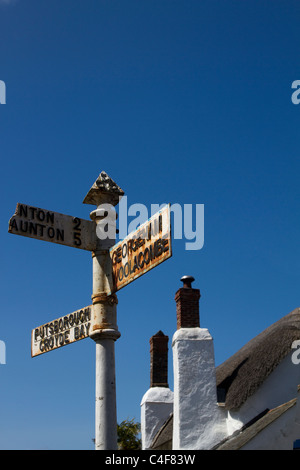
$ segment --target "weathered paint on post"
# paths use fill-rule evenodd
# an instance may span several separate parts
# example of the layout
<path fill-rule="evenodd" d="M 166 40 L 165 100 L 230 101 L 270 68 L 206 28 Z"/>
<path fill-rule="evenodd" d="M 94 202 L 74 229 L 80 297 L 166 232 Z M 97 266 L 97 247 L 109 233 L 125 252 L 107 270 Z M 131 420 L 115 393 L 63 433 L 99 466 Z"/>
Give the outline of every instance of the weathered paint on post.
<path fill-rule="evenodd" d="M 117 311 L 117 298 L 115 294 L 111 294 L 112 286 L 112 268 L 109 250 L 114 243 L 114 239 L 97 239 L 97 247 L 92 254 L 93 258 L 93 318 L 90 335 L 96 344 L 96 380 L 95 403 L 95 450 L 117 450 L 117 421 L 116 398 L 115 362 L 115 341 L 121 336 L 116 323 Z M 115 222 L 114 211 L 110 211 L 108 207 L 104 210 L 103 205 L 107 204 L 115 207 L 125 192 L 103 171 L 97 179 L 86 196 L 83 202 L 87 204 L 95 204 L 98 208 L 91 212 L 90 216 L 102 233 L 104 226 L 108 224 L 113 227 Z"/>
<path fill-rule="evenodd" d="M 89 337 L 92 317 L 92 305 L 81 309 L 45 324 L 32 330 L 31 351 L 32 358 L 61 347 Z"/>
<path fill-rule="evenodd" d="M 110 255 L 112 263 L 113 275 L 113 291 L 116 292 L 136 279 L 172 256 L 171 237 L 170 210 L 170 205 L 166 205 L 135 231 L 130 234 L 123 240 L 119 242 L 110 249 Z"/>
<path fill-rule="evenodd" d="M 96 227 L 94 222 L 35 207 L 24 204 L 18 203 L 16 209 L 15 213 L 9 222 L 9 233 L 64 245 L 85 250 L 92 251 L 96 248 Z"/>

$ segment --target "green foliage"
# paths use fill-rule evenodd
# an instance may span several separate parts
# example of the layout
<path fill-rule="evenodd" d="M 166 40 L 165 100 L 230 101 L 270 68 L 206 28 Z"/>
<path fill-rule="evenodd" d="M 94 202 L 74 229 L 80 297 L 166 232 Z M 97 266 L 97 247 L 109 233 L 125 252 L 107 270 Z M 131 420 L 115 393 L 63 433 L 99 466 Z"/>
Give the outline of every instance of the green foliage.
<path fill-rule="evenodd" d="M 140 430 L 140 423 L 136 423 L 134 419 L 128 420 L 128 419 L 123 421 L 117 425 L 118 447 L 119 450 L 137 450 L 141 449 L 141 439 L 139 438 Z"/>

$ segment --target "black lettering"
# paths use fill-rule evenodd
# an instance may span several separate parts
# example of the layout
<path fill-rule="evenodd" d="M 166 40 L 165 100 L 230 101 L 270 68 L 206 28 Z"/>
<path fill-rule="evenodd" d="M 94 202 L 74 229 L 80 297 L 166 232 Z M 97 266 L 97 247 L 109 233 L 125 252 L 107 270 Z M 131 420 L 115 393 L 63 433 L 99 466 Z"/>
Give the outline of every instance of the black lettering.
<path fill-rule="evenodd" d="M 114 251 L 112 257 L 112 264 L 114 267 L 117 263 L 117 255 L 116 251 Z"/>
<path fill-rule="evenodd" d="M 163 250 L 162 252 L 162 246 L 161 239 L 159 239 L 155 242 L 156 246 L 156 256 L 158 257 L 162 254 Z"/>
<path fill-rule="evenodd" d="M 81 242 L 80 233 L 74 232 L 73 233 L 74 243 L 76 246 L 80 246 L 81 244 Z"/>
<path fill-rule="evenodd" d="M 134 259 L 134 265 L 132 270 L 133 274 L 137 268 L 138 270 L 137 256 L 135 256 Z"/>
<path fill-rule="evenodd" d="M 65 343 L 69 343 L 70 342 L 69 338 L 70 330 L 67 330 L 64 334 L 64 339 Z"/>
<path fill-rule="evenodd" d="M 143 252 L 140 252 L 138 256 L 138 264 L 140 269 L 142 269 L 144 265 L 145 259 L 144 261 L 144 256 Z M 142 264 L 141 261 L 141 257 L 143 257 Z"/>
<path fill-rule="evenodd" d="M 83 324 L 80 328 L 80 337 L 85 336 L 85 328 Z"/>
<path fill-rule="evenodd" d="M 124 273 L 123 266 L 121 266 L 118 272 L 118 278 L 120 282 L 121 282 L 124 276 Z"/>
<path fill-rule="evenodd" d="M 39 237 L 40 236 L 44 236 L 44 229 L 46 226 L 41 224 L 37 224 L 40 229 Z"/>
<path fill-rule="evenodd" d="M 90 323 L 89 323 L 85 325 L 86 331 L 86 336 L 88 336 L 89 335 Z"/>
<path fill-rule="evenodd" d="M 168 244 L 169 240 L 167 239 L 162 239 L 162 246 L 163 252 L 167 252 L 169 251 L 169 247 Z"/>
<path fill-rule="evenodd" d="M 37 217 L 39 221 L 44 221 L 45 219 L 45 214 L 43 210 L 39 209 L 37 213 Z"/>
<path fill-rule="evenodd" d="M 149 264 L 150 260 L 150 252 L 148 247 L 147 247 L 144 252 L 144 260 L 147 266 Z"/>
<path fill-rule="evenodd" d="M 91 319 L 91 313 L 90 308 L 86 308 L 88 309 L 85 309 L 85 321 L 87 321 Z"/>
<path fill-rule="evenodd" d="M 20 228 L 23 233 L 26 233 L 28 229 L 28 222 L 26 221 L 22 221 L 21 219 L 20 224 Z"/>
<path fill-rule="evenodd" d="M 128 262 L 127 262 L 124 267 L 124 272 L 125 278 L 127 278 L 129 274 L 129 266 Z"/>
<path fill-rule="evenodd" d="M 52 321 L 49 325 L 49 334 L 52 335 L 54 334 L 54 329 Z"/>
<path fill-rule="evenodd" d="M 32 222 L 30 222 L 29 225 L 29 233 L 35 235 L 37 235 L 37 224 Z"/>
<path fill-rule="evenodd" d="M 69 323 L 68 316 L 65 316 L 63 320 L 63 325 L 64 329 L 68 329 L 69 327 Z"/>
<path fill-rule="evenodd" d="M 57 229 L 56 235 L 56 239 L 59 241 L 59 240 L 64 241 L 64 230 Z"/>
<path fill-rule="evenodd" d="M 55 231 L 53 227 L 48 227 L 47 232 L 48 237 L 52 239 L 55 237 Z"/>
<path fill-rule="evenodd" d="M 122 260 L 122 250 L 121 246 L 117 248 L 116 253 L 117 257 L 116 259 L 116 263 L 120 263 Z"/>
<path fill-rule="evenodd" d="M 10 231 L 13 230 L 18 231 L 18 227 L 17 224 L 16 219 L 13 219 L 10 224 Z"/>
<path fill-rule="evenodd" d="M 132 239 L 131 242 L 131 248 L 133 252 L 134 250 L 134 253 L 137 249 L 136 240 Z"/>
<path fill-rule="evenodd" d="M 59 331 L 63 331 L 64 327 L 64 323 L 63 319 L 60 319 L 58 323 L 59 329 Z"/>
<path fill-rule="evenodd" d="M 75 217 L 74 219 L 73 217 L 73 223 L 75 224 L 74 226 L 74 230 L 81 231 L 80 224 L 81 226 L 81 220 L 79 218 Z"/>
<path fill-rule="evenodd" d="M 85 321 L 85 315 L 83 310 L 81 310 L 79 316 L 80 314 L 80 319 L 81 323 L 84 323 Z"/>
<path fill-rule="evenodd" d="M 19 206 L 18 214 L 21 218 L 23 215 L 27 218 L 28 211 L 28 207 L 21 204 Z"/>
<path fill-rule="evenodd" d="M 35 212 L 37 209 L 33 207 L 30 207 L 29 209 L 31 212 L 31 218 L 34 219 L 35 217 Z"/>
<path fill-rule="evenodd" d="M 54 225 L 54 213 L 47 212 L 46 216 L 47 223 L 53 223 Z"/>
<path fill-rule="evenodd" d="M 156 255 L 155 257 L 155 251 L 153 245 L 150 245 L 150 260 L 153 261 L 151 260 L 155 259 Z"/>
<path fill-rule="evenodd" d="M 74 219 L 73 217 L 74 228 L 73 237 L 74 245 L 77 246 L 81 246 L 81 240 L 80 235 L 81 229 L 80 227 L 81 223 L 81 219 L 80 219 L 76 217 Z"/>
<path fill-rule="evenodd" d="M 138 247 L 140 247 L 144 245 L 144 239 L 140 237 L 138 237 L 136 241 L 137 248 Z"/>
<path fill-rule="evenodd" d="M 129 263 L 129 271 L 131 275 L 133 273 L 132 268 L 132 261 L 130 258 Z"/>

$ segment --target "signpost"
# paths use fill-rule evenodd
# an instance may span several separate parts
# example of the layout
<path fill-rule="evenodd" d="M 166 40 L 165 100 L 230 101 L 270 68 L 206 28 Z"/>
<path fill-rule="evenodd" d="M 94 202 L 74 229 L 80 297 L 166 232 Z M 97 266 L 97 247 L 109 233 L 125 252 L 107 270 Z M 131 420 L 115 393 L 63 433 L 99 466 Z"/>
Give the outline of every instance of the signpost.
<path fill-rule="evenodd" d="M 115 244 L 115 238 L 99 239 L 96 234 L 105 232 L 105 227 L 115 228 L 115 214 L 111 207 L 117 205 L 125 192 L 103 171 L 93 185 L 82 203 L 96 205 L 97 209 L 90 213 L 90 221 L 18 203 L 14 214 L 9 222 L 9 233 L 51 242 L 85 250 L 92 252 L 93 268 L 93 282 L 92 305 L 76 311 L 38 327 L 32 330 L 31 349 L 32 358 L 88 337 L 92 338 L 96 344 L 96 388 L 95 421 L 95 450 L 117 450 L 117 432 L 114 342 L 121 336 L 117 326 L 116 306 L 118 302 L 116 292 L 171 256 L 170 205 L 164 208 L 122 241 Z"/>

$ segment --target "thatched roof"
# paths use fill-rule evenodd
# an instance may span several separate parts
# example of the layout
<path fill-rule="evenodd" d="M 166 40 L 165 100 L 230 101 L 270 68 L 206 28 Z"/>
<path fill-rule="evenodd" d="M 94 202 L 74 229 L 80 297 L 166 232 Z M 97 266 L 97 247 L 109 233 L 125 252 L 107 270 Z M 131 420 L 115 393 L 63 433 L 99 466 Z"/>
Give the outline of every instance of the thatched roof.
<path fill-rule="evenodd" d="M 216 374 L 218 393 L 218 401 L 224 402 L 226 409 L 239 409 L 246 401 L 250 396 L 254 394 L 259 387 L 290 351 L 293 341 L 300 339 L 300 307 L 293 311 L 269 327 L 249 342 L 230 358 L 216 368 Z"/>

